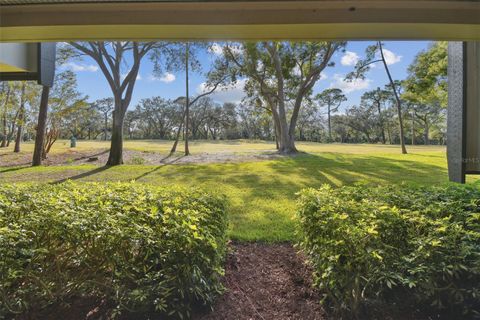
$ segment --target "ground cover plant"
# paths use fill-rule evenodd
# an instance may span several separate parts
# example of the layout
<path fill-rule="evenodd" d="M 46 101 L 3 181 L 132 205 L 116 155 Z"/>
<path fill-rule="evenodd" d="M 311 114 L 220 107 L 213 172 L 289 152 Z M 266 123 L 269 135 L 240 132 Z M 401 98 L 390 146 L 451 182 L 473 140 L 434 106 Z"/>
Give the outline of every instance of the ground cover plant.
<path fill-rule="evenodd" d="M 474 186 L 418 187 L 410 185 L 396 186 L 368 187 L 364 185 L 334 189 L 327 184 L 318 189 L 306 189 L 301 192 L 298 205 L 300 244 L 313 265 L 316 285 L 324 294 L 324 302 L 328 303 L 338 312 L 351 316 L 368 317 L 367 309 L 379 302 L 398 303 L 405 306 L 419 306 L 424 309 L 433 309 L 450 318 L 468 318 L 480 315 L 480 246 L 480 189 Z"/>
<path fill-rule="evenodd" d="M 44 308 L 84 297 L 93 297 L 107 301 L 111 315 L 154 312 L 158 315 L 169 315 L 179 319 L 189 317 L 193 305 L 209 305 L 222 290 L 221 280 L 226 244 L 226 201 L 223 196 L 207 193 L 198 189 L 177 187 L 162 188 L 133 183 L 78 183 L 68 182 L 63 184 L 30 186 L 0 185 L 0 314 L 0 318 L 21 314 L 41 315 Z"/>

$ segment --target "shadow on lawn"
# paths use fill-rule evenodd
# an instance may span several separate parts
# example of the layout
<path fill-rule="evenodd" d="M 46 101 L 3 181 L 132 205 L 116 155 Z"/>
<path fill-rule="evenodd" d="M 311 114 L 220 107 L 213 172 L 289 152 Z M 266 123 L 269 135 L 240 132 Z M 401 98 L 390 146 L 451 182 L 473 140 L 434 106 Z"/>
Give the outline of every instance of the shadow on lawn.
<path fill-rule="evenodd" d="M 156 182 L 159 178 L 174 183 L 193 183 L 197 184 L 208 183 L 223 188 L 226 184 L 241 191 L 243 199 L 247 201 L 261 191 L 263 197 L 278 198 L 293 198 L 298 191 L 307 187 L 318 187 L 325 183 L 335 186 L 346 185 L 364 181 L 378 184 L 407 182 L 429 184 L 447 182 L 447 170 L 441 163 L 436 165 L 419 161 L 408 157 L 391 159 L 387 157 L 367 155 L 338 155 L 331 153 L 321 154 L 302 154 L 264 161 L 205 164 L 190 164 L 170 166 L 184 157 L 164 157 L 158 166 L 143 169 L 139 172 L 140 168 L 118 171 L 118 178 L 124 180 L 140 180 L 144 182 Z M 50 183 L 55 184 L 69 180 L 75 180 L 94 176 L 98 178 L 103 177 L 102 173 L 111 167 L 104 166 L 80 173 L 58 176 L 58 180 Z M 0 168 L 0 173 L 23 169 L 27 167 L 16 167 L 14 168 Z M 117 177 L 117 171 L 113 170 L 110 175 Z M 171 170 L 160 170 L 165 167 Z"/>
<path fill-rule="evenodd" d="M 163 164 L 158 166 L 151 170 L 146 172 L 135 178 L 132 180 L 138 180 L 143 178 L 151 174 L 156 172 L 165 166 L 173 164 L 181 159 L 186 156 L 181 156 L 177 158 L 176 158 L 169 162 L 166 162 L 164 161 L 172 157 L 172 154 L 170 154 L 160 160 L 161 164 L 162 162 Z"/>
<path fill-rule="evenodd" d="M 301 189 L 308 187 L 318 187 L 325 183 L 337 186 L 363 181 L 374 183 L 400 183 L 404 181 L 414 183 L 441 183 L 447 181 L 447 169 L 439 165 L 430 164 L 407 158 L 391 159 L 387 157 L 367 155 L 338 155 L 331 153 L 320 155 L 306 153 L 273 160 L 255 162 L 221 163 L 213 165 L 205 164 L 197 164 L 177 165 L 174 170 L 166 171 L 160 171 L 161 166 L 143 174 L 135 179 L 151 180 L 153 181 L 160 177 L 168 179 L 173 182 L 217 182 L 221 185 L 231 185 L 241 189 L 245 194 L 258 192 L 260 189 L 264 195 L 274 197 L 285 195 L 293 195 Z"/>
<path fill-rule="evenodd" d="M 347 185 L 359 182 L 366 182 L 378 184 L 389 183 L 397 184 L 402 182 L 427 184 L 447 182 L 447 169 L 440 166 L 407 159 L 391 159 L 379 156 L 365 156 L 351 155 L 340 156 L 329 154 L 322 155 L 302 154 L 288 157 L 277 160 L 252 163 L 231 163 L 212 166 L 201 165 L 195 166 L 177 166 L 174 171 L 157 173 L 156 176 L 171 177 L 173 181 L 217 182 L 221 185 L 229 185 L 241 189 L 244 200 L 248 199 L 261 191 L 263 197 L 275 199 L 295 197 L 295 193 L 304 188 L 311 187 L 317 188 L 326 183 L 335 186 Z"/>
<path fill-rule="evenodd" d="M 306 155 L 291 157 L 283 161 L 272 162 L 268 165 L 278 173 L 293 174 L 300 177 L 304 184 L 315 186 L 320 184 L 327 183 L 338 186 L 339 185 L 350 184 L 359 181 L 368 181 L 374 183 L 397 183 L 401 182 L 424 183 L 438 183 L 447 181 L 447 169 L 434 165 L 406 159 L 391 159 L 379 156 L 349 155 L 329 157 L 329 155 L 306 154 Z"/>
<path fill-rule="evenodd" d="M 49 183 L 53 185 L 58 184 L 65 182 L 69 180 L 76 180 L 84 178 L 104 171 L 112 167 L 108 166 L 103 166 L 90 171 L 84 172 L 74 176 L 64 178 L 56 181 L 51 182 Z"/>
<path fill-rule="evenodd" d="M 0 174 L 9 172 L 16 171 L 28 168 L 31 166 L 26 166 L 29 164 L 25 163 L 27 164 L 21 164 L 21 166 L 8 166 L 0 169 Z"/>
<path fill-rule="evenodd" d="M 94 157 L 96 157 L 104 154 L 109 153 L 109 149 L 107 149 L 100 152 L 93 154 L 84 155 L 73 159 L 73 161 L 79 161 Z"/>

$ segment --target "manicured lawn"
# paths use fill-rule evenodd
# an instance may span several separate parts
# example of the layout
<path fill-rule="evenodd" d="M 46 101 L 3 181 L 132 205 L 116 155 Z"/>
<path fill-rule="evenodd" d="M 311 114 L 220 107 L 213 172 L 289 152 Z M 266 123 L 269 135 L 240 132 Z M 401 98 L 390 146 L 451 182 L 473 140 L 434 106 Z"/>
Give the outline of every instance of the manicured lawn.
<path fill-rule="evenodd" d="M 304 187 L 317 187 L 325 183 L 337 186 L 359 182 L 367 182 L 375 184 L 401 183 L 437 184 L 447 182 L 447 176 L 445 148 L 436 146 L 417 146 L 409 148 L 409 155 L 400 155 L 399 146 L 298 143 L 298 148 L 304 152 L 298 155 L 267 160 L 224 163 L 174 164 L 150 165 L 126 165 L 108 168 L 89 164 L 37 167 L 17 166 L 1 167 L 2 157 L 10 157 L 11 150 L 0 149 L 0 183 L 25 182 L 58 182 L 64 179 L 73 179 L 83 181 L 134 181 L 157 185 L 177 184 L 201 187 L 222 192 L 230 198 L 230 235 L 235 240 L 288 241 L 294 238 L 294 217 L 296 193 Z M 240 155 L 254 153 L 272 153 L 274 146 L 271 142 L 228 141 L 224 142 L 193 142 L 190 151 L 194 154 L 207 153 L 212 154 L 226 152 Z M 166 155 L 172 143 L 168 141 L 126 141 L 125 149 L 153 152 Z M 109 147 L 107 142 L 82 142 L 78 143 L 78 149 L 95 152 Z M 67 152 L 69 148 L 67 142 L 58 142 L 54 148 L 53 153 Z M 24 144 L 24 152 L 29 153 L 32 149 L 32 144 Z"/>

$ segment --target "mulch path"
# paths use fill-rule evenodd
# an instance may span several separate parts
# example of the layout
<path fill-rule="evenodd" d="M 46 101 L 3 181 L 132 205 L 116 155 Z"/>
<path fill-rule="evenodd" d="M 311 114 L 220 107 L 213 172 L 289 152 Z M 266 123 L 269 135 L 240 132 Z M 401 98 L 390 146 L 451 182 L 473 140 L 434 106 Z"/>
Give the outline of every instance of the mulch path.
<path fill-rule="evenodd" d="M 305 265 L 303 257 L 289 244 L 267 244 L 249 243 L 247 244 L 233 244 L 230 248 L 232 252 L 228 255 L 224 283 L 227 289 L 224 295 L 219 298 L 213 307 L 214 311 L 205 315 L 193 317 L 199 320 L 236 320 L 261 319 L 292 320 L 296 319 L 309 320 L 326 319 L 325 313 L 319 303 L 320 298 L 311 285 L 311 270 Z"/>

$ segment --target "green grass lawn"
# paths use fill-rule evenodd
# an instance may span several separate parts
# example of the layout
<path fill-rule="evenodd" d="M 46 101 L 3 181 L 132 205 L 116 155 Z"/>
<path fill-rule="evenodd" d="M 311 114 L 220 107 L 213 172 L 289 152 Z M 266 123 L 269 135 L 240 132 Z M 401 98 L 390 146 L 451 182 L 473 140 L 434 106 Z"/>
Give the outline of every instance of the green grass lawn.
<path fill-rule="evenodd" d="M 304 187 L 317 187 L 325 183 L 337 186 L 352 184 L 358 182 L 366 182 L 375 184 L 400 183 L 436 184 L 447 182 L 447 176 L 445 148 L 436 146 L 417 146 L 409 148 L 409 154 L 401 155 L 399 146 L 298 143 L 298 149 L 305 152 L 296 156 L 270 160 L 238 162 L 232 163 L 216 163 L 156 165 L 126 165 L 108 168 L 92 165 L 68 165 L 31 168 L 23 166 L 7 167 L 0 167 L 0 183 L 25 182 L 57 182 L 67 178 L 82 181 L 134 181 L 157 185 L 177 184 L 200 187 L 221 192 L 227 195 L 230 200 L 230 235 L 235 240 L 288 241 L 294 238 L 294 217 L 296 193 Z M 269 142 L 228 141 L 224 142 L 193 142 L 191 148 L 192 153 L 211 153 L 232 152 L 236 154 L 272 152 L 274 145 Z M 127 141 L 125 145 L 126 149 L 167 154 L 172 142 L 158 141 Z M 87 150 L 96 150 L 109 146 L 106 142 L 81 142 L 77 148 Z M 52 152 L 67 152 L 68 144 L 59 141 Z M 12 150 L 0 149 L 0 165 L 3 157 Z M 32 144 L 25 144 L 24 152 L 31 152 Z"/>

